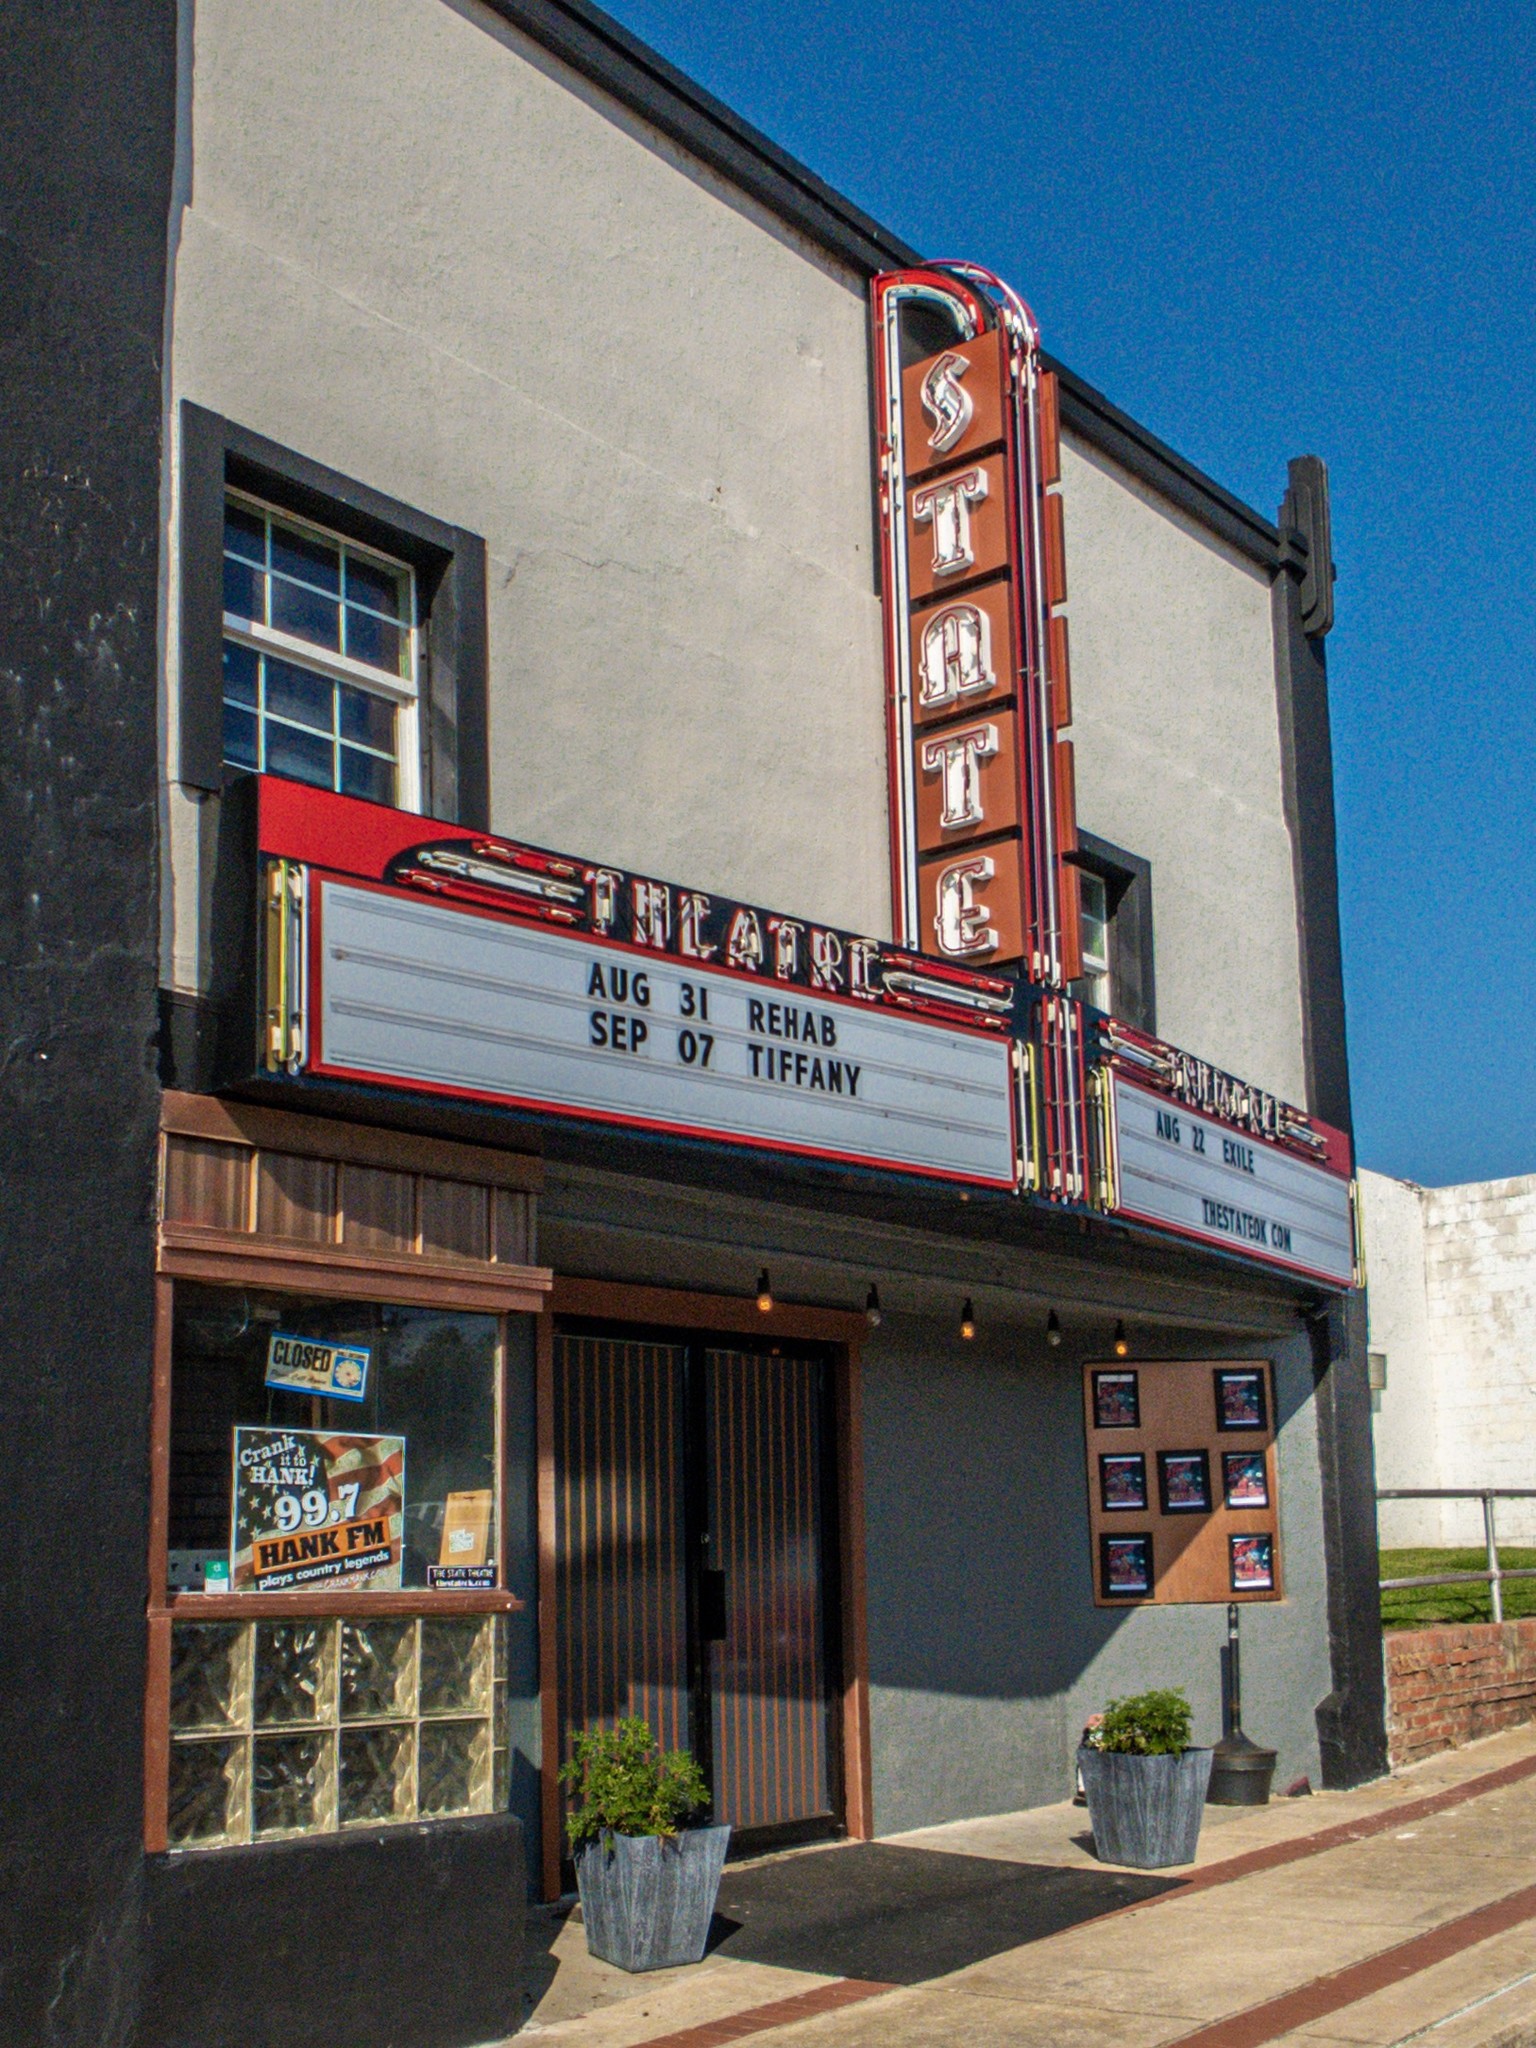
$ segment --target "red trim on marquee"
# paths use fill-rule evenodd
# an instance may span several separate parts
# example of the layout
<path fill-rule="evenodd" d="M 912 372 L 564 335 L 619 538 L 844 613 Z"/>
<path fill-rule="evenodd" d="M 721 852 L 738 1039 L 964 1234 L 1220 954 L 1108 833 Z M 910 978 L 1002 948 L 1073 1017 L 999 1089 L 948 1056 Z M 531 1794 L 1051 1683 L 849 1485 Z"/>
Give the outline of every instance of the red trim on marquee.
<path fill-rule="evenodd" d="M 324 1058 L 320 1019 L 323 960 L 322 884 L 328 881 L 417 904 L 423 903 L 498 925 L 524 922 L 352 875 L 311 869 L 308 920 L 309 978 L 307 1073 L 451 1099 L 480 1102 L 715 1143 L 738 1145 L 862 1168 L 1014 1193 L 1017 1182 L 818 1147 L 786 1139 L 765 1137 L 546 1100 L 390 1075 L 329 1064 Z M 727 975 L 762 988 L 790 989 L 809 1002 L 838 1002 L 867 1017 L 873 1007 L 857 998 L 807 988 L 700 961 L 699 970 Z M 556 931 L 554 935 L 609 949 L 651 963 L 661 960 L 687 971 L 687 958 L 589 933 Z M 1009 1118 L 1009 1148 L 1015 1159 L 1020 1151 L 1016 1090 L 1006 1087 Z M 997 1036 L 972 1029 L 966 1034 L 998 1047 Z M 418 843 L 419 831 L 407 843 Z"/>

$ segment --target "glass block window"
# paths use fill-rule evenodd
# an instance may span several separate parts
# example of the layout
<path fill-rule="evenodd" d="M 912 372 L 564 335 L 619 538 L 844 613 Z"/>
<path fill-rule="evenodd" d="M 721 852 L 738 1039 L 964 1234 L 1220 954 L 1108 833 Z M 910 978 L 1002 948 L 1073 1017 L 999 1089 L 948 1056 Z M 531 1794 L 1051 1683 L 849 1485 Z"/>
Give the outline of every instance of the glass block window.
<path fill-rule="evenodd" d="M 489 1812 L 506 1807 L 509 1791 L 505 1623 L 500 1616 L 361 1616 L 173 1623 L 170 1710 L 169 1843 L 173 1849 L 215 1848 L 284 1837 Z"/>
<path fill-rule="evenodd" d="M 223 564 L 223 659 L 224 759 L 228 765 L 273 774 L 409 809 L 418 802 L 417 738 L 418 650 L 415 579 L 410 568 L 236 493 L 226 499 Z"/>

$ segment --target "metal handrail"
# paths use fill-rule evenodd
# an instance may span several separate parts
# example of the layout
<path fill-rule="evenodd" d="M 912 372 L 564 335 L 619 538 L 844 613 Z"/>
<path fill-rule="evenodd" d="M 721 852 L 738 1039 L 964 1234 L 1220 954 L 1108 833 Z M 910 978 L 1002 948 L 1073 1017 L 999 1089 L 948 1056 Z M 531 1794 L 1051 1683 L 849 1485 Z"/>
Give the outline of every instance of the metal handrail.
<path fill-rule="evenodd" d="M 1478 1572 L 1465 1571 L 1379 1580 L 1379 1590 L 1406 1589 L 1452 1583 L 1476 1582 L 1489 1584 L 1491 1618 L 1496 1624 L 1503 1621 L 1502 1582 L 1507 1579 L 1536 1577 L 1536 1567 L 1505 1569 L 1500 1567 L 1495 1529 L 1494 1502 L 1499 1499 L 1536 1499 L 1536 1489 L 1500 1488 L 1459 1489 L 1449 1488 L 1377 1488 L 1377 1501 L 1399 1499 L 1476 1499 L 1482 1501 L 1488 1569 Z"/>

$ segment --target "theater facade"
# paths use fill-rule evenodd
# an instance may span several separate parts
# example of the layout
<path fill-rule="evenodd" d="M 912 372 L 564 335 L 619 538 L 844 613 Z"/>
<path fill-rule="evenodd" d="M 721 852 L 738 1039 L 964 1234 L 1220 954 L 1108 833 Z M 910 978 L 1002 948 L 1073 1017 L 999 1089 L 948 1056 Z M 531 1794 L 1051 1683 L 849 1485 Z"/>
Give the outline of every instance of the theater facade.
<path fill-rule="evenodd" d="M 8 1851 L 37 1908 L 8 1988 L 21 2038 L 84 2042 L 476 2043 L 511 2029 L 522 1902 L 568 1888 L 557 1771 L 576 1731 L 632 1713 L 697 1755 L 739 1852 L 880 1834 L 1067 1797 L 1081 1724 L 1113 1694 L 1182 1683 L 1214 1739 L 1228 1604 L 1242 1607 L 1246 1725 L 1290 1778 L 1343 1786 L 1384 1769 L 1370 1440 L 1339 946 L 1325 650 L 1334 604 L 1326 469 L 1299 457 L 1273 519 L 1234 498 L 1052 358 L 1017 279 L 920 257 L 579 0 L 372 0 L 366 62 L 344 4 L 195 0 L 175 29 L 74 9 L 99 90 L 69 97 L 45 32 L 27 50 L 42 136 L 82 104 L 116 165 L 103 238 L 66 289 L 44 246 L 90 195 L 39 169 L 29 433 L 13 515 L 39 602 L 18 612 L 28 829 L 14 847 L 23 1063 L 6 1409 L 40 1451 L 20 1485 L 28 1720 L 10 1729 L 28 1813 Z"/>

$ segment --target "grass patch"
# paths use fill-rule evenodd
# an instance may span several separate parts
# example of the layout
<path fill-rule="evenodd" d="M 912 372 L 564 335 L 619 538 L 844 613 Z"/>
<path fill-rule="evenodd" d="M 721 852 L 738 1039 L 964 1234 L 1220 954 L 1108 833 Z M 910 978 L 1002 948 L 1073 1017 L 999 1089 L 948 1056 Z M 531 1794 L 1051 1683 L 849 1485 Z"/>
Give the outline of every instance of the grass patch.
<path fill-rule="evenodd" d="M 1490 1589 L 1487 1584 L 1465 1583 L 1382 1592 L 1382 1626 L 1389 1631 L 1453 1623 L 1487 1622 L 1490 1618 Z M 1443 1570 L 1485 1570 L 1487 1561 L 1483 1547 L 1460 1549 L 1403 1548 L 1380 1551 L 1380 1578 L 1415 1576 Z M 1511 1620 L 1536 1616 L 1536 1579 L 1505 1580 L 1502 1588 L 1504 1617 Z M 1536 1567 L 1536 1548 L 1499 1545 L 1501 1568 Z"/>

